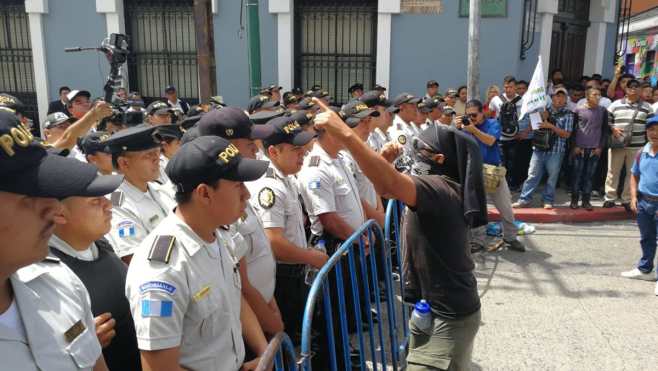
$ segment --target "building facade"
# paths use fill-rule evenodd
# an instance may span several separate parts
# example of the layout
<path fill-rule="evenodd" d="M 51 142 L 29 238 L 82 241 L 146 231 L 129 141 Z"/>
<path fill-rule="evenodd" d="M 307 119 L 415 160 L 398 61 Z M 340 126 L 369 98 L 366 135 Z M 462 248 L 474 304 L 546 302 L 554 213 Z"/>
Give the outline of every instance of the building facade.
<path fill-rule="evenodd" d="M 376 83 L 388 87 L 391 96 L 401 92 L 423 93 L 426 80 L 435 79 L 441 83 L 441 90 L 466 84 L 468 17 L 468 0 L 260 0 L 259 9 L 262 86 L 278 82 L 286 91 L 295 86 L 305 89 L 319 83 L 341 102 L 347 99 L 347 89 L 353 82 L 362 82 L 367 87 Z M 167 84 L 177 85 L 180 96 L 194 100 L 198 93 L 192 0 L 1 0 L 0 19 L 21 19 L 21 27 L 12 29 L 23 37 L 7 52 L 0 33 L 0 90 L 14 92 L 37 107 L 42 120 L 49 100 L 55 100 L 60 85 L 87 89 L 99 97 L 109 70 L 103 56 L 95 52 L 65 53 L 65 47 L 96 46 L 111 32 L 127 33 L 131 38 L 131 56 L 123 74 L 128 89 L 140 91 L 145 97 L 159 97 Z M 617 0 L 483 0 L 480 34 L 480 92 L 491 84 L 501 84 L 503 76 L 510 74 L 529 81 L 540 54 L 546 68 L 561 67 L 569 78 L 577 79 L 583 74 L 601 73 L 605 76 L 612 75 L 617 31 Z M 245 106 L 249 97 L 249 63 L 245 13 L 239 0 L 212 0 L 217 88 L 227 104 Z"/>
<path fill-rule="evenodd" d="M 626 70 L 640 78 L 650 78 L 655 85 L 658 73 L 656 66 L 657 62 L 658 40 L 658 4 L 654 7 L 634 14 L 630 19 L 628 26 L 628 33 L 620 48 L 624 54 L 623 62 Z"/>

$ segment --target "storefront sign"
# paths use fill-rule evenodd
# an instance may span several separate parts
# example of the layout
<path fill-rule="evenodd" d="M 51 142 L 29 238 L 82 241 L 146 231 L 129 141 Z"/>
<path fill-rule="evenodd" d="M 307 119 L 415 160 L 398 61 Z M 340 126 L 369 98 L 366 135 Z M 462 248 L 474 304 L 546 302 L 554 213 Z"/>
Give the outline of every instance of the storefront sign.
<path fill-rule="evenodd" d="M 482 17 L 507 17 L 507 0 L 481 0 L 480 11 Z M 459 7 L 459 17 L 469 17 L 469 0 L 460 0 Z"/>

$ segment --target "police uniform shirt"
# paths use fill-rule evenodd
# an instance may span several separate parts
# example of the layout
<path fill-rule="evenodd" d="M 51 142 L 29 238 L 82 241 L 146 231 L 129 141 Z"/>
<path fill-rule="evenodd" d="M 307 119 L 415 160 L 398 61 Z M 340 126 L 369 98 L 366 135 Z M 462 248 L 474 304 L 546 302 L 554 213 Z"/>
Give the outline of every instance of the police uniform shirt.
<path fill-rule="evenodd" d="M 243 343 L 240 318 L 241 298 L 241 286 L 239 273 L 228 252 L 233 240 L 226 230 L 217 230 L 215 241 L 208 243 L 202 239 L 173 212 L 147 237 L 136 251 L 128 270 L 126 285 L 126 295 L 130 303 L 136 330 L 139 349 L 148 351 L 180 347 L 180 366 L 192 370 L 238 370 L 242 365 L 245 352 Z M 164 245 L 157 243 L 155 239 L 163 239 Z"/>
<path fill-rule="evenodd" d="M 413 138 L 418 134 L 418 130 L 414 130 L 415 125 L 410 123 L 409 124 L 402 120 L 399 115 L 395 115 L 392 126 L 388 128 L 387 133 L 393 142 L 400 144 L 403 148 L 402 152 L 394 162 L 395 166 L 399 169 L 411 166 L 413 162 Z"/>
<path fill-rule="evenodd" d="M 99 255 L 98 248 L 95 243 L 92 242 L 90 246 L 86 249 L 82 251 L 76 250 L 72 247 L 65 241 L 53 234 L 50 238 L 48 245 L 70 256 L 81 260 L 88 261 L 93 261 L 97 259 Z"/>
<path fill-rule="evenodd" d="M 167 157 L 162 154 L 161 154 L 159 159 L 160 175 L 157 181 L 159 183 L 162 185 L 171 185 L 171 182 L 165 171 L 165 169 L 169 161 Z M 172 194 L 173 192 L 173 185 L 172 187 Z M 171 196 L 172 196 L 173 199 L 173 193 Z"/>
<path fill-rule="evenodd" d="M 112 229 L 106 237 L 115 249 L 116 254 L 120 257 L 131 255 L 140 243 L 175 207 L 175 203 L 166 191 L 164 186 L 149 182 L 147 192 L 143 192 L 125 180 L 112 197 L 114 201 L 112 211 Z"/>
<path fill-rule="evenodd" d="M 386 143 L 390 142 L 390 139 L 387 134 L 383 132 L 380 128 L 375 128 L 373 132 L 368 137 L 367 143 L 371 148 L 377 152 L 380 152 Z"/>
<path fill-rule="evenodd" d="M 251 195 L 250 203 L 261 218 L 264 228 L 279 228 L 283 229 L 284 238 L 294 245 L 300 248 L 307 248 L 307 239 L 304 228 L 304 215 L 300 201 L 297 180 L 292 176 L 284 176 L 271 162 L 265 175 L 258 180 L 246 183 L 250 191 Z"/>
<path fill-rule="evenodd" d="M 301 194 L 311 222 L 311 232 L 315 235 L 322 235 L 324 230 L 318 216 L 325 213 L 334 212 L 354 230 L 358 229 L 365 220 L 357 185 L 352 174 L 348 169 L 340 155 L 334 159 L 325 152 L 319 144 L 315 143 L 309 155 L 305 158 L 304 165 L 298 176 Z"/>
<path fill-rule="evenodd" d="M 378 200 L 378 196 L 374 184 L 370 180 L 363 172 L 349 151 L 340 151 L 348 168 L 352 173 L 356 182 L 360 199 L 368 203 L 368 205 L 374 208 L 377 208 Z"/>
<path fill-rule="evenodd" d="M 252 206 L 248 203 L 245 211 L 245 215 L 236 223 L 237 231 L 242 238 L 243 243 L 246 248 L 243 255 L 247 266 L 247 272 L 249 281 L 259 292 L 266 302 L 270 302 L 274 295 L 276 279 L 276 262 L 272 252 L 270 242 L 264 232 L 262 223 Z"/>
<path fill-rule="evenodd" d="M 57 370 L 92 370 L 101 355 L 101 347 L 97 339 L 88 293 L 82 283 L 73 272 L 56 258 L 50 257 L 43 261 L 21 268 L 10 277 L 17 310 L 16 314 L 23 331 L 11 328 L 0 323 L 0 356 L 3 370 Z"/>

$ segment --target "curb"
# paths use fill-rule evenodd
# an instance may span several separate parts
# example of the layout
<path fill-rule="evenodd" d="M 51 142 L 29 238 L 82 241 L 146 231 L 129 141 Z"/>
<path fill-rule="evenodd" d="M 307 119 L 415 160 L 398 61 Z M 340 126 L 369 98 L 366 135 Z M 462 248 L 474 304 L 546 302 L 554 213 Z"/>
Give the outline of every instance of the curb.
<path fill-rule="evenodd" d="M 624 220 L 631 220 L 636 219 L 634 215 L 626 212 L 623 207 L 607 208 L 607 209 L 596 207 L 591 212 L 580 208 L 575 210 L 568 207 L 557 207 L 552 210 L 547 210 L 541 208 L 524 208 L 514 209 L 515 219 L 525 222 L 534 223 L 583 223 L 613 221 Z M 500 221 L 500 215 L 498 210 L 490 208 L 488 212 L 489 221 Z"/>

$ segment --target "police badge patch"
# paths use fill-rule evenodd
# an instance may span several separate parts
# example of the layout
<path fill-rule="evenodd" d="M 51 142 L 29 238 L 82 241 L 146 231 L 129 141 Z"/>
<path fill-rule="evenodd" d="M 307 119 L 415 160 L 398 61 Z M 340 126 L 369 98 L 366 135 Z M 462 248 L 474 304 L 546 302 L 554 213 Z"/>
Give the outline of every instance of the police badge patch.
<path fill-rule="evenodd" d="M 398 142 L 403 145 L 405 145 L 407 141 L 406 136 L 404 135 L 400 135 L 398 138 Z"/>
<path fill-rule="evenodd" d="M 267 209 L 271 208 L 275 203 L 275 197 L 274 193 L 271 188 L 267 187 L 265 187 L 259 192 L 258 197 L 259 204 L 262 208 Z"/>

